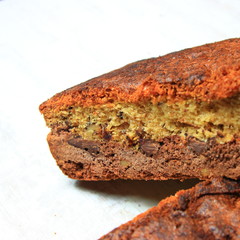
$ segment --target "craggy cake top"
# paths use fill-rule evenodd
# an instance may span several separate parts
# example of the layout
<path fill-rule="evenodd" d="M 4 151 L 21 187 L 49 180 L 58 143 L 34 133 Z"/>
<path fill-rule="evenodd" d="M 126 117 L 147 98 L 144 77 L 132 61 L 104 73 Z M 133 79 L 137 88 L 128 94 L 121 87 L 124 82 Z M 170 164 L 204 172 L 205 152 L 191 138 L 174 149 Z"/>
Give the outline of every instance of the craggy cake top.
<path fill-rule="evenodd" d="M 81 106 L 85 107 L 100 104 L 116 102 L 135 102 L 149 100 L 153 102 L 168 101 L 178 101 L 191 98 L 201 101 L 207 101 L 216 100 L 233 96 L 240 92 L 240 38 L 236 38 L 187 49 L 158 57 L 139 61 L 98 77 L 92 79 L 57 94 L 47 101 L 40 105 L 40 112 L 45 113 L 52 110 L 64 109 L 71 106 Z"/>
<path fill-rule="evenodd" d="M 240 183 L 236 181 L 225 179 L 217 178 L 210 181 L 203 182 L 198 184 L 192 189 L 179 191 L 176 195 L 168 198 L 160 202 L 157 206 L 152 208 L 136 217 L 131 221 L 122 225 L 100 239 L 103 240 L 129 240 L 146 239 L 150 240 L 165 239 L 220 239 L 240 239 Z"/>

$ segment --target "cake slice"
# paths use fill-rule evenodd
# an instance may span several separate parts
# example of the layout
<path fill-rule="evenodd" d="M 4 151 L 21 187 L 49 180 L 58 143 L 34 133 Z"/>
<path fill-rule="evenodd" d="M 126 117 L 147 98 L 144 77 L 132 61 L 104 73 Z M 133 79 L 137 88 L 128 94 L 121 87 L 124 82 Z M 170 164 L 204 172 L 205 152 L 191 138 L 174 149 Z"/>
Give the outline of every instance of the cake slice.
<path fill-rule="evenodd" d="M 139 215 L 127 223 L 120 226 L 101 238 L 100 240 L 165 240 L 178 240 L 182 239 L 195 240 L 201 239 L 211 240 L 215 239 L 219 240 L 234 239 L 240 239 L 240 181 L 217 178 L 210 181 L 208 180 L 198 184 L 190 190 L 182 190 L 176 193 L 176 195 L 167 198 L 161 201 L 158 205 Z"/>
<path fill-rule="evenodd" d="M 238 180 L 240 173 L 240 39 L 237 38 L 200 46 L 129 64 L 122 68 L 92 79 L 59 93 L 40 105 L 40 110 L 44 117 L 48 127 L 52 129 L 47 138 L 53 156 L 64 173 L 73 179 L 94 180 L 127 179 L 179 179 L 194 178 L 205 179 L 222 176 Z"/>

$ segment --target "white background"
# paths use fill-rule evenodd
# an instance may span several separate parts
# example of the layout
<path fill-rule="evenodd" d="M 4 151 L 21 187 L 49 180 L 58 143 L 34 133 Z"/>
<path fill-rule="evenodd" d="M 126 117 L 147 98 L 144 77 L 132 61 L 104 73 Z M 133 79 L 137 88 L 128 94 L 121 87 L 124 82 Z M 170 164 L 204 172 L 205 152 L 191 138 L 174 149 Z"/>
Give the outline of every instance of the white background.
<path fill-rule="evenodd" d="M 39 104 L 58 92 L 81 82 L 137 60 L 154 57 L 185 48 L 234 37 L 240 37 L 240 0 L 205 0 L 201 1 L 187 0 L 98 0 L 2 0 L 0 4 L 0 193 L 0 239 L 45 239 L 95 239 L 154 205 L 161 199 L 174 193 L 179 189 L 193 186 L 196 180 L 183 182 L 173 181 L 154 182 L 132 181 L 98 182 L 81 182 L 69 179 L 61 173 L 50 153 L 46 141 L 48 130 L 38 110 Z"/>

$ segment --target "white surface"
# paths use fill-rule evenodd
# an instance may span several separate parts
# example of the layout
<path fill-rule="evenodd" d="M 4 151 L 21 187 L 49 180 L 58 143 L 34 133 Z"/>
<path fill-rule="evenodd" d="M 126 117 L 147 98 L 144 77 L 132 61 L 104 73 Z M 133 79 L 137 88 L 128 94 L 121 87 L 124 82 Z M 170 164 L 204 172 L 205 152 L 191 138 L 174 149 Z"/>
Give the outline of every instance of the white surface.
<path fill-rule="evenodd" d="M 175 181 L 153 182 L 80 182 L 69 179 L 61 173 L 50 153 L 45 139 L 48 131 L 38 109 L 39 104 L 56 93 L 88 79 L 122 66 L 133 61 L 160 55 L 185 48 L 233 37 L 240 37 L 240 0 L 208 0 L 200 1 L 182 0 L 124 0 L 113 1 L 81 0 L 23 0 L 19 1 L 3 0 L 0 4 L 0 78 L 1 84 L 0 105 L 1 109 L 0 120 L 0 233 L 0 239 L 95 239 L 154 205 L 162 198 L 175 193 L 178 189 L 191 186 L 193 182 L 180 183 Z"/>

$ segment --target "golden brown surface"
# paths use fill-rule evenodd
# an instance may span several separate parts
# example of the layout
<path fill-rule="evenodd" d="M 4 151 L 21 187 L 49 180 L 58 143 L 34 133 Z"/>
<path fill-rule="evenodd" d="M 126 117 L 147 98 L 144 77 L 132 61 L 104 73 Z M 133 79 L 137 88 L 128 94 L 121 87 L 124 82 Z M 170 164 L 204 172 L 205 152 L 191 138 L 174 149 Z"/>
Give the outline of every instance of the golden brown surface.
<path fill-rule="evenodd" d="M 44 103 L 40 106 L 40 111 L 45 114 L 49 111 L 63 109 L 72 106 L 89 106 L 106 103 L 111 103 L 115 101 L 122 102 L 136 102 L 148 100 L 155 102 L 166 101 L 177 101 L 192 98 L 202 101 L 208 101 L 231 97 L 240 91 L 240 39 L 236 38 L 184 50 L 168 54 L 164 56 L 149 59 L 136 62 L 119 69 L 90 80 L 60 93 Z"/>
<path fill-rule="evenodd" d="M 178 240 L 182 239 L 195 240 L 205 239 L 207 240 L 240 239 L 240 182 L 230 180 L 217 178 L 210 181 L 203 182 L 198 184 L 193 189 L 179 191 L 176 195 L 161 201 L 157 206 L 150 209 L 144 213 L 139 215 L 127 223 L 122 225 L 100 239 L 101 240 L 164 240 Z"/>

